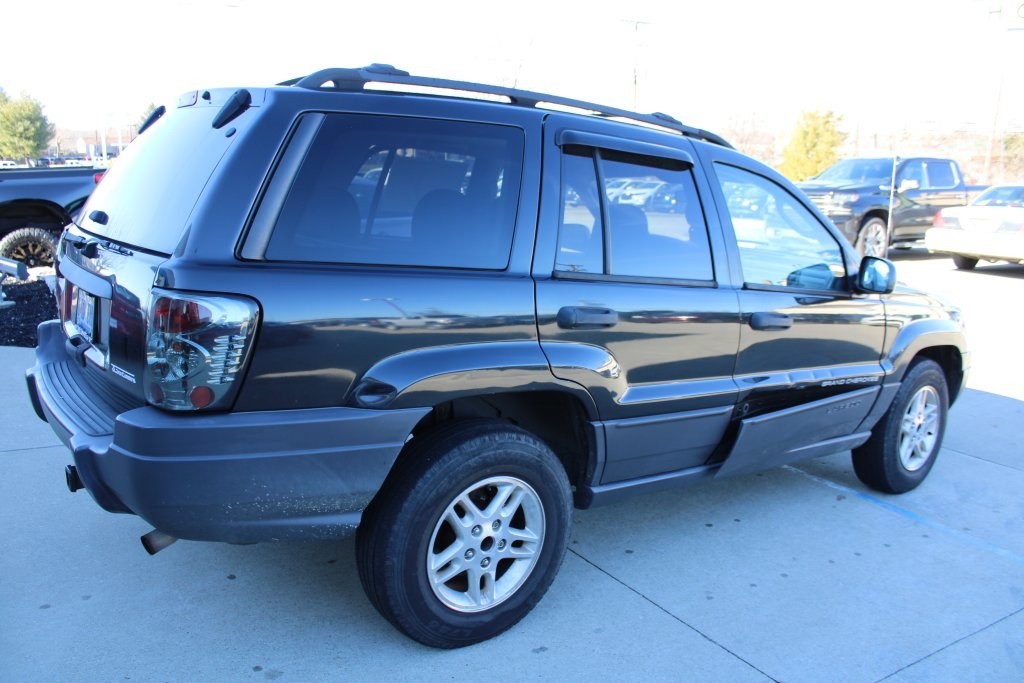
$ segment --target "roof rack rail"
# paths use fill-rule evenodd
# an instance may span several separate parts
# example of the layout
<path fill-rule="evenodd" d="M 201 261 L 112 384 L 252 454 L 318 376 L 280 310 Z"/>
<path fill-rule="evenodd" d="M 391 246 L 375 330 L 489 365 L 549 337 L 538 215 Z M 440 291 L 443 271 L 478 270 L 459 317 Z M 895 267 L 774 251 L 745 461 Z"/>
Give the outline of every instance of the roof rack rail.
<path fill-rule="evenodd" d="M 539 109 L 544 105 L 552 105 L 590 112 L 595 116 L 625 119 L 672 131 L 728 148 L 733 148 L 724 138 L 708 131 L 684 125 L 672 116 L 659 112 L 644 114 L 594 103 L 518 89 L 487 85 L 471 82 L 412 76 L 408 72 L 386 64 L 375 63 L 361 68 L 331 68 L 320 70 L 306 76 L 290 79 L 277 84 L 314 90 L 363 91 L 368 83 L 381 83 L 480 94 L 507 98 L 510 105 Z"/>

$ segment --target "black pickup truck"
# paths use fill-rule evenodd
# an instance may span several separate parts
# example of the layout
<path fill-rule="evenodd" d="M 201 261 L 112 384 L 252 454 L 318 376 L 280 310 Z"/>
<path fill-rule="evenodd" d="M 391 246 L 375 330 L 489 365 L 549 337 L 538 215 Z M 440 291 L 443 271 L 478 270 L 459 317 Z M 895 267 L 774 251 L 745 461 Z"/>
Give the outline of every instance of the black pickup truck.
<path fill-rule="evenodd" d="M 880 158 L 853 158 L 840 161 L 816 177 L 799 184 L 800 188 L 857 248 L 862 255 L 885 256 L 888 247 L 905 248 L 922 239 L 937 212 L 945 207 L 966 205 L 973 194 L 984 188 L 967 186 L 957 162 L 950 159 L 925 157 L 903 158 L 884 157 Z M 891 201 L 893 215 L 890 235 L 889 214 Z"/>
<path fill-rule="evenodd" d="M 102 168 L 84 167 L 54 167 L 56 168 L 6 169 L 0 170 L 0 256 L 22 262 L 31 267 L 52 263 L 55 244 L 62 228 L 71 222 L 71 216 L 82 206 L 106 170 Z"/>

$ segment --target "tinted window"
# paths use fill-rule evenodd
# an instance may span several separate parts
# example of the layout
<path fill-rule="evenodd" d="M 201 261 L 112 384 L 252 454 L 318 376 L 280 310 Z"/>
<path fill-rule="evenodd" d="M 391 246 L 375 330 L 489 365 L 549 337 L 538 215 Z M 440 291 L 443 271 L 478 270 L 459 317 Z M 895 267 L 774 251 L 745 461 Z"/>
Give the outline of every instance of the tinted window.
<path fill-rule="evenodd" d="M 684 162 L 649 158 L 602 150 L 577 149 L 563 156 L 562 211 L 556 270 L 661 279 L 706 280 L 714 279 L 705 221 L 691 172 Z"/>
<path fill-rule="evenodd" d="M 600 200 L 596 192 L 597 180 L 594 159 L 588 156 L 564 155 L 563 160 L 562 207 L 559 234 L 559 247 L 556 262 L 556 270 L 567 272 L 593 273 L 599 274 L 604 272 L 603 242 Z"/>
<path fill-rule="evenodd" d="M 924 165 L 923 161 L 915 160 L 906 163 L 898 173 L 897 182 L 898 185 L 908 180 L 914 181 L 918 183 L 918 187 L 925 187 L 926 183 L 924 171 Z"/>
<path fill-rule="evenodd" d="M 955 187 L 957 183 L 956 175 L 951 162 L 946 161 L 944 162 L 932 161 L 927 163 L 927 168 L 928 186 L 934 188 L 948 188 Z"/>
<path fill-rule="evenodd" d="M 744 279 L 748 285 L 820 290 L 840 290 L 845 288 L 845 269 L 839 244 L 812 214 L 781 186 L 766 178 L 728 165 L 716 164 L 716 172 L 724 194 L 739 248 Z"/>
<path fill-rule="evenodd" d="M 507 266 L 515 222 L 523 155 L 523 131 L 503 126 L 407 118 L 348 115 L 328 115 L 303 162 L 283 206 L 267 250 L 267 259 L 276 260 L 501 269 Z"/>
<path fill-rule="evenodd" d="M 179 241 L 202 191 L 227 149 L 239 136 L 226 137 L 223 130 L 213 129 L 210 123 L 217 112 L 217 107 L 186 107 L 172 109 L 129 145 L 111 166 L 93 192 L 82 215 L 82 227 L 107 238 L 165 254 L 172 253 Z M 86 219 L 95 210 L 103 211 L 110 218 L 105 225 Z M 232 124 L 240 127 L 246 123 L 243 115 Z"/>

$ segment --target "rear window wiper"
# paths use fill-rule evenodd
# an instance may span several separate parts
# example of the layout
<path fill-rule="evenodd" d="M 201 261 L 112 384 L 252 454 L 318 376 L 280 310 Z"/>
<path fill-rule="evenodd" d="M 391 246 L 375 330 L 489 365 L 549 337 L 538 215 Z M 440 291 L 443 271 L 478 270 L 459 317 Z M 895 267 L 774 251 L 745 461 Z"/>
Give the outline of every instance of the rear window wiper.
<path fill-rule="evenodd" d="M 77 249 L 81 254 L 87 258 L 95 258 L 99 246 L 103 246 L 106 250 L 130 257 L 134 252 L 127 248 L 115 242 L 94 237 L 83 237 L 67 233 L 64 238 L 65 242 Z"/>

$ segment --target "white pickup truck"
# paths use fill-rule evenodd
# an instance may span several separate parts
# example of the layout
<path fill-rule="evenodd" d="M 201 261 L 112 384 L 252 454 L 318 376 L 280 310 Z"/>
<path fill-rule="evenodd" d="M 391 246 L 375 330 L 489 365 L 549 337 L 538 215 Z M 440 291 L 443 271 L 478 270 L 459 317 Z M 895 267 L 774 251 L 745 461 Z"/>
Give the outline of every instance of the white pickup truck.
<path fill-rule="evenodd" d="M 82 206 L 106 169 L 85 167 L 62 168 L 0 169 L 0 256 L 22 262 L 31 267 L 50 264 L 53 260 L 54 246 L 62 228 L 70 222 L 72 214 Z"/>

